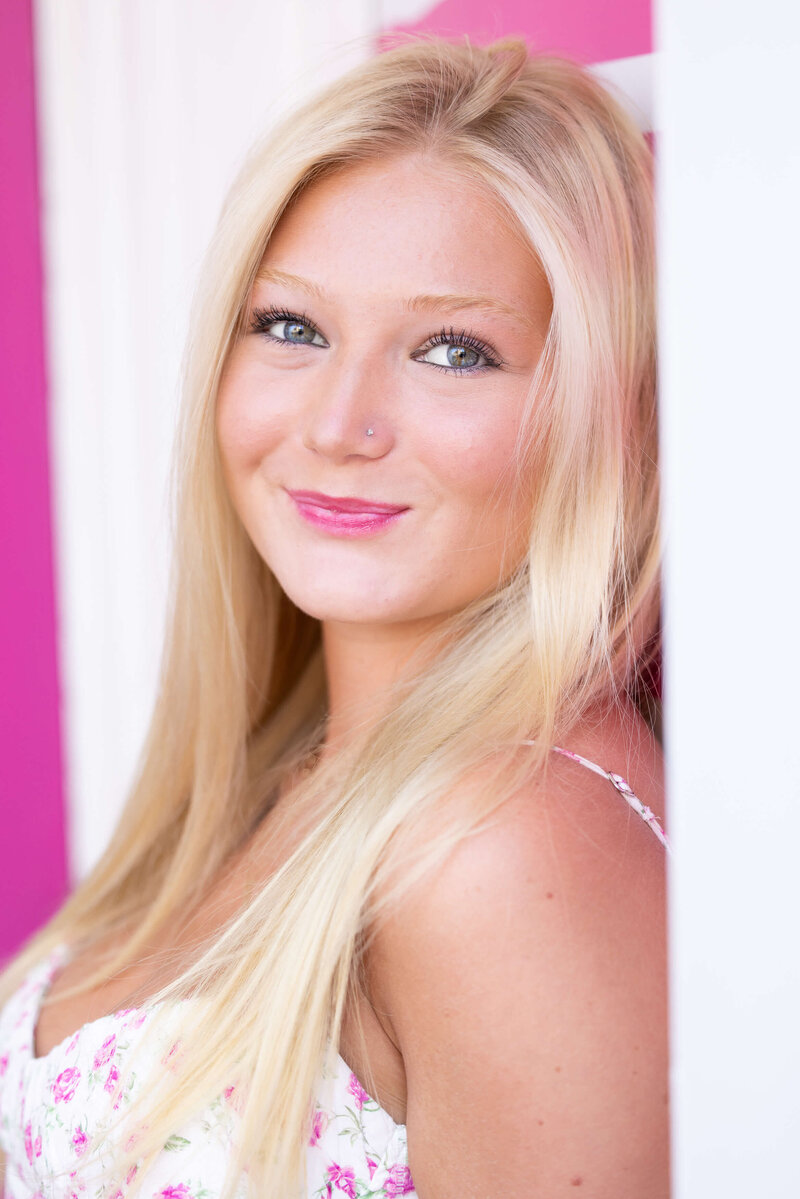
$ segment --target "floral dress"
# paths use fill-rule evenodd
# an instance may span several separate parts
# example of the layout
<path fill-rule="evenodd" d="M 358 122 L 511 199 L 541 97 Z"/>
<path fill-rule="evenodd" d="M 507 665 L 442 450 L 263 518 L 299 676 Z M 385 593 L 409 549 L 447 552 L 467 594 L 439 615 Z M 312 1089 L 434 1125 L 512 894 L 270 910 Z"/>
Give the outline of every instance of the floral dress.
<path fill-rule="evenodd" d="M 41 1001 L 53 978 L 69 956 L 61 946 L 37 967 L 0 1013 L 0 1145 L 7 1158 L 5 1199 L 124 1199 L 135 1170 L 118 1186 L 103 1181 L 102 1172 L 113 1153 L 113 1129 L 106 1150 L 94 1161 L 85 1157 L 94 1139 L 138 1093 L 137 1074 L 132 1074 L 121 1092 L 118 1085 L 129 1053 L 152 1017 L 152 1011 L 129 1009 L 91 1021 L 40 1058 L 34 1056 L 35 1029 Z M 406 1132 L 365 1091 L 356 1076 L 339 1056 L 334 1071 L 321 1077 L 307 1152 L 308 1199 L 374 1199 L 415 1194 L 407 1162 Z M 215 1199 L 221 1192 L 238 1113 L 236 1089 L 230 1086 L 211 1106 L 171 1136 L 148 1173 L 141 1199 Z M 176 1048 L 177 1030 L 167 1020 L 142 1047 L 165 1069 Z M 141 1079 L 153 1063 L 145 1059 L 138 1074 Z"/>
<path fill-rule="evenodd" d="M 114 1154 L 114 1129 L 97 1155 L 88 1155 L 93 1142 L 135 1098 L 150 1066 L 166 1069 L 177 1046 L 177 1029 L 163 1019 L 145 1045 L 156 1060 L 142 1063 L 138 1074 L 125 1075 L 125 1060 L 153 1017 L 154 1009 L 127 1009 L 91 1021 L 39 1059 L 34 1054 L 35 1032 L 41 1002 L 52 980 L 70 954 L 61 946 L 37 966 L 0 1012 L 0 1146 L 7 1159 L 4 1199 L 124 1199 L 137 1169 L 111 1187 L 103 1173 Z M 396 1123 L 367 1092 L 340 1056 L 333 1070 L 320 1078 L 307 1152 L 308 1199 L 386 1199 L 416 1195 L 409 1167 L 405 1126 Z M 148 1170 L 140 1192 L 142 1199 L 216 1199 L 221 1193 L 238 1115 L 236 1087 L 228 1087 L 209 1108 L 175 1131 Z M 667 841 L 653 813 L 638 800 L 625 780 L 568 751 L 557 750 L 607 778 L 668 849 Z M 181 1017 L 177 1006 L 169 1016 Z"/>

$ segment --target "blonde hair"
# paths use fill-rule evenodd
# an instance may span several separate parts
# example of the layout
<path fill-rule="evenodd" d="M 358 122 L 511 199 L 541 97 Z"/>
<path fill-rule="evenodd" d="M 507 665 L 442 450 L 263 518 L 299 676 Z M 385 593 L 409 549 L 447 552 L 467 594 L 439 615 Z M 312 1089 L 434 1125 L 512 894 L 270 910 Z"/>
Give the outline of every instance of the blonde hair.
<path fill-rule="evenodd" d="M 523 778 L 545 769 L 549 749 L 598 698 L 618 696 L 636 680 L 658 627 L 659 564 L 651 157 L 644 139 L 620 106 L 587 71 L 564 59 L 531 55 L 517 39 L 484 47 L 429 38 L 401 44 L 344 77 L 286 121 L 253 151 L 230 194 L 205 265 L 186 362 L 171 608 L 157 700 L 134 787 L 112 842 L 97 867 L 6 974 L 5 991 L 58 943 L 88 943 L 131 929 L 102 974 L 134 962 L 152 936 L 202 896 L 223 863 L 259 824 L 288 768 L 302 759 L 324 730 L 326 699 L 319 626 L 290 602 L 244 532 L 224 489 L 215 436 L 215 399 L 227 356 L 243 329 L 250 289 L 273 231 L 289 204 L 326 172 L 413 151 L 440 158 L 491 189 L 501 213 L 527 236 L 546 273 L 554 302 L 550 326 L 518 441 L 517 482 L 530 490 L 532 531 L 527 559 L 503 583 L 448 622 L 415 676 L 397 688 L 389 711 L 363 737 L 316 771 L 291 794 L 291 819 L 307 830 L 286 861 L 239 914 L 154 999 L 202 998 L 183 1029 L 181 1064 L 148 1099 L 146 1125 L 132 1155 L 147 1163 L 175 1130 L 235 1078 L 245 1089 L 240 1142 L 227 1179 L 232 1194 L 245 1166 L 255 1194 L 300 1195 L 310 1105 L 326 1055 L 337 1046 L 344 1003 L 358 985 L 365 934 L 378 914 L 378 896 L 393 904 L 412 875 L 432 866 Z M 458 793 L 454 783 L 488 770 L 499 783 Z M 412 860 L 408 847 L 425 820 L 438 832 Z"/>

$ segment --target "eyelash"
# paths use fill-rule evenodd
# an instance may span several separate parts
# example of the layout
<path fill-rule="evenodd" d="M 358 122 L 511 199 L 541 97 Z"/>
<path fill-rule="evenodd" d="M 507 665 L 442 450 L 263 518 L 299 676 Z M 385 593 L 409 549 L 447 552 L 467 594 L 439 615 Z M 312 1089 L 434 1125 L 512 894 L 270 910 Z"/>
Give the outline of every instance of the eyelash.
<path fill-rule="evenodd" d="M 438 345 L 453 344 L 473 349 L 486 360 L 483 364 L 465 368 L 445 366 L 437 363 L 425 363 L 445 373 L 460 375 L 473 374 L 490 369 L 501 368 L 504 364 L 489 345 L 468 330 L 457 331 L 452 326 L 448 329 L 444 327 L 437 333 L 428 339 L 414 358 L 423 355 Z M 273 342 L 284 345 L 292 344 L 283 339 L 275 337 L 267 332 L 270 326 L 283 321 L 304 324 L 318 332 L 316 325 L 304 312 L 290 312 L 286 310 L 274 308 L 255 308 L 252 313 L 251 331 L 269 337 Z"/>
<path fill-rule="evenodd" d="M 274 341 L 284 345 L 289 343 L 284 339 L 272 337 L 267 331 L 271 325 L 282 321 L 307 325 L 316 330 L 316 326 L 304 312 L 295 312 L 274 308 L 257 308 L 253 310 L 252 317 L 251 331 L 257 333 L 263 333 Z"/>
<path fill-rule="evenodd" d="M 485 370 L 499 368 L 503 365 L 502 361 L 488 345 L 474 334 L 466 330 L 457 331 L 451 326 L 449 330 L 443 327 L 440 332 L 431 337 L 420 350 L 421 355 L 438 345 L 453 344 L 473 349 L 481 355 L 485 360 L 484 364 L 467 368 L 448 367 L 435 363 L 426 364 L 451 374 L 469 374 L 481 372 Z"/>

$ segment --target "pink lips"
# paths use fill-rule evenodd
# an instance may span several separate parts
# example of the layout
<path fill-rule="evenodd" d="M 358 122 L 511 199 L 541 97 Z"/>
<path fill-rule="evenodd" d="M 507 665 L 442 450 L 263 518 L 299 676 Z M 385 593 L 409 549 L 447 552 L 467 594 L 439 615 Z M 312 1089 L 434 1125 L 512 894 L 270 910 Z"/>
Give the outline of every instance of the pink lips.
<path fill-rule="evenodd" d="M 300 515 L 309 523 L 326 532 L 342 536 L 367 536 L 383 529 L 396 521 L 398 517 L 408 510 L 407 506 L 393 505 L 371 500 L 354 497 L 336 497 L 310 491 L 293 491 L 287 489 Z"/>

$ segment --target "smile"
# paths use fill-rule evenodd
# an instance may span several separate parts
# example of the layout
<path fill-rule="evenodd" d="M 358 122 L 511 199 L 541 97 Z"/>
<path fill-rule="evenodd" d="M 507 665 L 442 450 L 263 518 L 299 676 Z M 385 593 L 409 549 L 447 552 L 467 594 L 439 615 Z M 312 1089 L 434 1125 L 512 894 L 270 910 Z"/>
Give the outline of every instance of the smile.
<path fill-rule="evenodd" d="M 336 497 L 309 491 L 294 491 L 286 489 L 299 514 L 306 522 L 323 531 L 333 535 L 349 537 L 369 536 L 387 528 L 408 510 L 408 506 L 394 505 L 372 500 L 353 497 Z"/>

